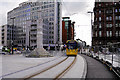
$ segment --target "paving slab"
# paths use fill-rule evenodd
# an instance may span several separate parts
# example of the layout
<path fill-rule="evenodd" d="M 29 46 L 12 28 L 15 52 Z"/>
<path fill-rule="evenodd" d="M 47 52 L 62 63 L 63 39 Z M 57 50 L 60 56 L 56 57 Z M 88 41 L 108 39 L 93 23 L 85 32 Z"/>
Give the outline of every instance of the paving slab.
<path fill-rule="evenodd" d="M 84 59 L 85 58 L 79 55 L 77 55 L 77 59 L 75 65 L 73 65 L 73 67 L 61 78 L 73 78 L 77 79 L 78 78 L 79 79 L 87 77 L 86 76 L 87 71 L 87 67 L 86 60 Z"/>
<path fill-rule="evenodd" d="M 46 58 L 48 57 L 42 58 L 27 58 L 22 55 L 0 55 L 0 59 L 1 59 L 0 63 L 1 67 L 0 66 L 1 71 L 0 72 L 2 72 L 2 74 L 0 74 L 0 76 L 5 75 L 11 73 L 18 72 L 16 71 L 22 70 L 27 68 L 32 67 L 45 62 L 52 60 L 56 58 L 59 58 L 57 57 L 52 57 Z"/>

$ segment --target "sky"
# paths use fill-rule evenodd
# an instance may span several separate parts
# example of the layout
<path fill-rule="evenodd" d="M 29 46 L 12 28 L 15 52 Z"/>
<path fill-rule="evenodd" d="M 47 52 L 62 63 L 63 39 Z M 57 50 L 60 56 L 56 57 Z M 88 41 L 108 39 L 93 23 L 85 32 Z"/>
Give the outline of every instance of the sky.
<path fill-rule="evenodd" d="M 91 11 L 93 11 L 94 5 L 94 0 L 63 0 L 66 2 L 64 3 L 63 4 L 63 16 L 70 16 L 70 19 L 73 21 L 75 21 L 75 31 L 76 35 L 75 39 L 79 39 L 78 38 L 82 40 L 82 41 L 86 41 L 87 43 L 87 45 L 91 45 L 91 15 L 86 12 Z"/>
<path fill-rule="evenodd" d="M 75 31 L 76 35 L 75 39 L 79 39 L 78 38 L 84 41 L 86 41 L 87 45 L 91 45 L 91 18 L 90 14 L 86 13 L 89 11 L 93 11 L 94 5 L 94 1 L 96 0 L 61 0 L 63 1 L 62 6 L 62 16 L 65 17 L 71 17 L 69 18 L 73 21 L 75 21 Z M 0 0 L 0 13 L 1 11 L 0 16 L 0 25 L 3 25 L 7 23 L 7 12 L 13 9 L 14 8 L 19 6 L 19 4 L 25 1 L 29 1 L 27 0 Z"/>

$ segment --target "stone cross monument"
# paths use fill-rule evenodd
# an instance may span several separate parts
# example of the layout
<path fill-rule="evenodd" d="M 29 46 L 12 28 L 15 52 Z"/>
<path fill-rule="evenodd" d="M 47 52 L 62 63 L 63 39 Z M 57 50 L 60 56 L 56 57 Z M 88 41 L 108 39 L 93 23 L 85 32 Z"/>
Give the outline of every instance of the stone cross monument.
<path fill-rule="evenodd" d="M 44 57 L 48 56 L 47 57 L 52 55 L 48 54 L 50 53 L 46 51 L 43 47 L 43 26 L 42 28 L 43 24 L 43 20 L 40 16 L 39 19 L 37 21 L 37 48 L 32 51 L 30 55 L 30 56 L 39 57 Z"/>

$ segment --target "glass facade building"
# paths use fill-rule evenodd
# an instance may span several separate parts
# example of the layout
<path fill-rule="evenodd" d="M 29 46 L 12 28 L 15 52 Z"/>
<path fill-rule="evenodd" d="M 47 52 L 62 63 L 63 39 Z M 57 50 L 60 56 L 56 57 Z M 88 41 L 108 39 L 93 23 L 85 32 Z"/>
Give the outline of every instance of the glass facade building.
<path fill-rule="evenodd" d="M 17 39 L 18 47 L 27 47 L 27 46 L 36 48 L 37 46 L 37 30 L 38 24 L 37 22 L 40 18 L 42 21 L 42 26 L 43 30 L 42 28 L 43 36 L 43 46 L 46 47 L 50 44 L 52 46 L 56 46 L 54 45 L 58 42 L 62 42 L 60 41 L 61 39 L 62 31 L 60 31 L 61 29 L 61 2 L 55 2 L 55 0 L 43 2 L 43 1 L 38 2 L 40 1 L 38 0 L 39 1 L 29 2 L 29 1 L 21 3 L 20 5 L 19 3 L 19 6 L 8 12 L 7 17 L 7 23 L 8 25 L 12 25 L 16 26 L 17 34 L 16 34 L 17 36 L 16 41 Z M 14 17 L 15 17 L 14 22 L 13 24 L 13 21 L 10 19 Z M 28 37 L 29 35 L 29 39 L 27 39 Z"/>

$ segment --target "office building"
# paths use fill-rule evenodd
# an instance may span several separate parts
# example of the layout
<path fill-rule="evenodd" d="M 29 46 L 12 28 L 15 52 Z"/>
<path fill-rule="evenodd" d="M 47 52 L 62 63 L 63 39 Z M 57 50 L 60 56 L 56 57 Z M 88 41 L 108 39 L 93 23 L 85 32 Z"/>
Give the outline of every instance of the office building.
<path fill-rule="evenodd" d="M 17 44 L 16 39 L 17 41 L 16 36 L 16 31 L 15 27 L 13 28 L 12 24 L 11 26 L 9 25 L 3 25 L 2 24 L 1 28 L 0 32 L 1 31 L 0 33 L 1 37 L 0 35 L 1 41 L 0 39 L 1 45 L 2 46 L 6 47 L 11 48 L 12 44 L 13 41 L 15 43 L 12 45 L 16 46 Z M 12 38 L 12 33 L 14 33 L 13 36 Z"/>
<path fill-rule="evenodd" d="M 65 44 L 67 40 L 74 40 L 74 24 L 76 23 L 71 21 L 73 20 L 70 20 L 70 17 L 63 17 L 62 24 L 62 40 L 63 44 Z"/>
<path fill-rule="evenodd" d="M 28 2 L 24 2 L 20 4 L 19 5 L 19 6 L 8 12 L 7 17 L 7 23 L 8 25 L 12 25 L 16 26 L 16 29 L 18 33 L 16 34 L 18 39 L 17 38 L 18 47 L 27 47 L 25 48 L 29 47 L 36 48 L 37 46 L 37 37 L 38 39 L 37 35 L 38 31 L 37 33 L 37 28 L 39 24 L 36 23 L 40 21 L 38 20 L 42 20 L 41 24 L 42 24 L 43 41 L 43 43 L 42 43 L 44 48 L 47 48 L 48 46 L 55 47 L 55 45 L 61 44 L 62 40 L 62 27 L 61 23 L 62 25 L 61 18 L 61 2 L 55 2 L 55 0 L 43 2 L 38 0 L 33 2 L 26 1 Z M 15 19 L 10 19 L 13 18 Z"/>
<path fill-rule="evenodd" d="M 0 26 L 0 46 L 2 46 L 2 26 Z"/>

